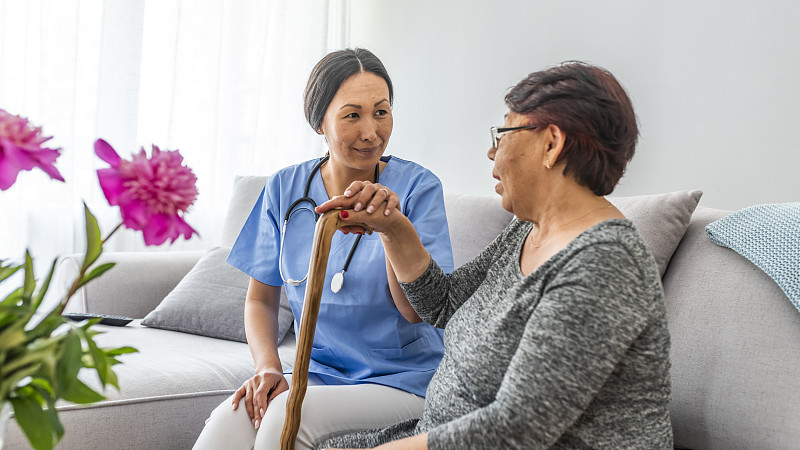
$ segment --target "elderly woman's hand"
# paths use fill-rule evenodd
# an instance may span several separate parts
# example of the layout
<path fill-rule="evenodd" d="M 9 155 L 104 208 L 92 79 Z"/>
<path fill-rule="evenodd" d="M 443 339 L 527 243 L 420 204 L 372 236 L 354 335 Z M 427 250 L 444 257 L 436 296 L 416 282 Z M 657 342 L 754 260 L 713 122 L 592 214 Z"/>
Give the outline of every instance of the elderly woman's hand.
<path fill-rule="evenodd" d="M 402 216 L 402 214 L 391 214 L 396 210 L 400 209 L 398 195 L 379 183 L 373 183 L 365 181 L 355 181 L 345 191 L 344 195 L 334 197 L 317 207 L 315 211 L 320 214 L 333 209 L 351 209 L 352 213 L 344 210 L 341 214 L 341 218 L 346 221 L 359 222 L 372 227 L 375 231 L 384 232 L 398 217 L 391 216 Z M 363 234 L 363 229 L 359 227 L 342 227 L 341 230 L 346 233 L 356 233 Z"/>
<path fill-rule="evenodd" d="M 343 210 L 339 212 L 341 221 L 355 225 L 339 228 L 344 232 L 364 234 L 363 228 L 354 224 L 363 224 L 380 233 L 385 252 L 393 272 L 390 276 L 402 282 L 408 282 L 417 279 L 429 266 L 431 256 L 422 243 L 413 224 L 399 209 L 399 196 L 379 184 L 359 181 L 351 184 L 344 195 L 335 197 L 317 207 L 316 212 L 321 213 L 338 208 Z M 403 301 L 397 301 L 403 291 L 397 286 L 399 291 L 396 296 L 393 289 L 393 296 L 397 303 L 408 303 L 403 293 Z M 405 317 L 414 324 L 414 318 Z M 398 308 L 403 312 L 402 306 L 398 304 Z M 417 315 L 415 320 L 420 320 Z"/>

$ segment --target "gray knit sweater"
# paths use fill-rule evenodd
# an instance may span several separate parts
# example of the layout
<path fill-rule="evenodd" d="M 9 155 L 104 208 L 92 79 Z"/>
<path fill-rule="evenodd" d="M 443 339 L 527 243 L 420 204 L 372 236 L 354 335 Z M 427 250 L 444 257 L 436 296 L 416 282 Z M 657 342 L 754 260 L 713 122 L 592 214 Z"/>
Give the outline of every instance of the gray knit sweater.
<path fill-rule="evenodd" d="M 516 219 L 480 255 L 448 276 L 433 262 L 420 278 L 402 286 L 419 315 L 431 325 L 445 328 L 445 354 L 429 386 L 422 418 L 383 429 L 357 433 L 330 439 L 320 447 L 368 447 L 427 431 L 429 449 L 499 449 L 590 448 L 671 449 L 673 445 L 668 405 L 670 397 L 669 342 L 662 288 L 655 262 L 630 221 L 616 218 L 592 227 L 528 276 L 521 275 L 519 260 L 523 243 L 533 225 Z"/>

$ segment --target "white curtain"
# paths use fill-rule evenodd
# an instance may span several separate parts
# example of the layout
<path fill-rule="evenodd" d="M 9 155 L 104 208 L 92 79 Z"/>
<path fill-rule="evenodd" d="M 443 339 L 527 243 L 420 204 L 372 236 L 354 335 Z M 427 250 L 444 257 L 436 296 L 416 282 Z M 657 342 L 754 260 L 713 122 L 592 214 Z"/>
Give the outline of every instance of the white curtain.
<path fill-rule="evenodd" d="M 86 202 L 99 219 L 104 236 L 119 222 L 119 211 L 105 203 L 94 172 L 105 165 L 93 154 L 93 140 L 103 137 L 125 158 L 142 146 L 155 144 L 164 149 L 178 149 L 198 177 L 199 199 L 185 218 L 202 236 L 155 249 L 203 249 L 216 244 L 235 174 L 269 174 L 278 168 L 323 153 L 323 142 L 306 124 L 302 110 L 302 92 L 313 64 L 328 51 L 346 45 L 347 0 L 0 0 L 0 108 L 27 117 L 53 139 L 50 144 L 64 149 L 57 165 L 67 183 L 52 181 L 39 171 L 23 172 L 10 190 L 0 192 L 0 259 L 20 260 L 25 248 L 30 248 L 40 267 L 55 256 L 84 251 L 82 201 Z M 123 230 L 106 247 L 107 251 L 145 250 L 140 234 Z"/>

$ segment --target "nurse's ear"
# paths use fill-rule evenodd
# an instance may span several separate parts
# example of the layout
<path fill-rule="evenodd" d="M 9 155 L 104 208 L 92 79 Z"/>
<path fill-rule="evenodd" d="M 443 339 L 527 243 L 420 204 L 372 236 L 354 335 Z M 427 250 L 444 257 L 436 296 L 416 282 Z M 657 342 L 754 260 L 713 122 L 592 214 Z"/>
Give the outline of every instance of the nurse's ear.
<path fill-rule="evenodd" d="M 327 139 L 327 138 L 322 127 L 322 125 L 320 125 L 320 126 L 316 131 L 317 134 L 323 137 L 323 139 L 326 145 L 328 144 Z"/>

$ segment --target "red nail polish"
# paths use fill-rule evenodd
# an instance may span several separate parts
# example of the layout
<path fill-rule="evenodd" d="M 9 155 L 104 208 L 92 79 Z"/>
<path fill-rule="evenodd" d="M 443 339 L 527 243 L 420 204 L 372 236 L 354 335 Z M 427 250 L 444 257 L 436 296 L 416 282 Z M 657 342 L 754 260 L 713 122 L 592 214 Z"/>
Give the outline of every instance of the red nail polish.
<path fill-rule="evenodd" d="M 340 217 L 345 219 L 349 217 L 349 215 L 347 211 L 341 211 L 340 213 Z"/>

